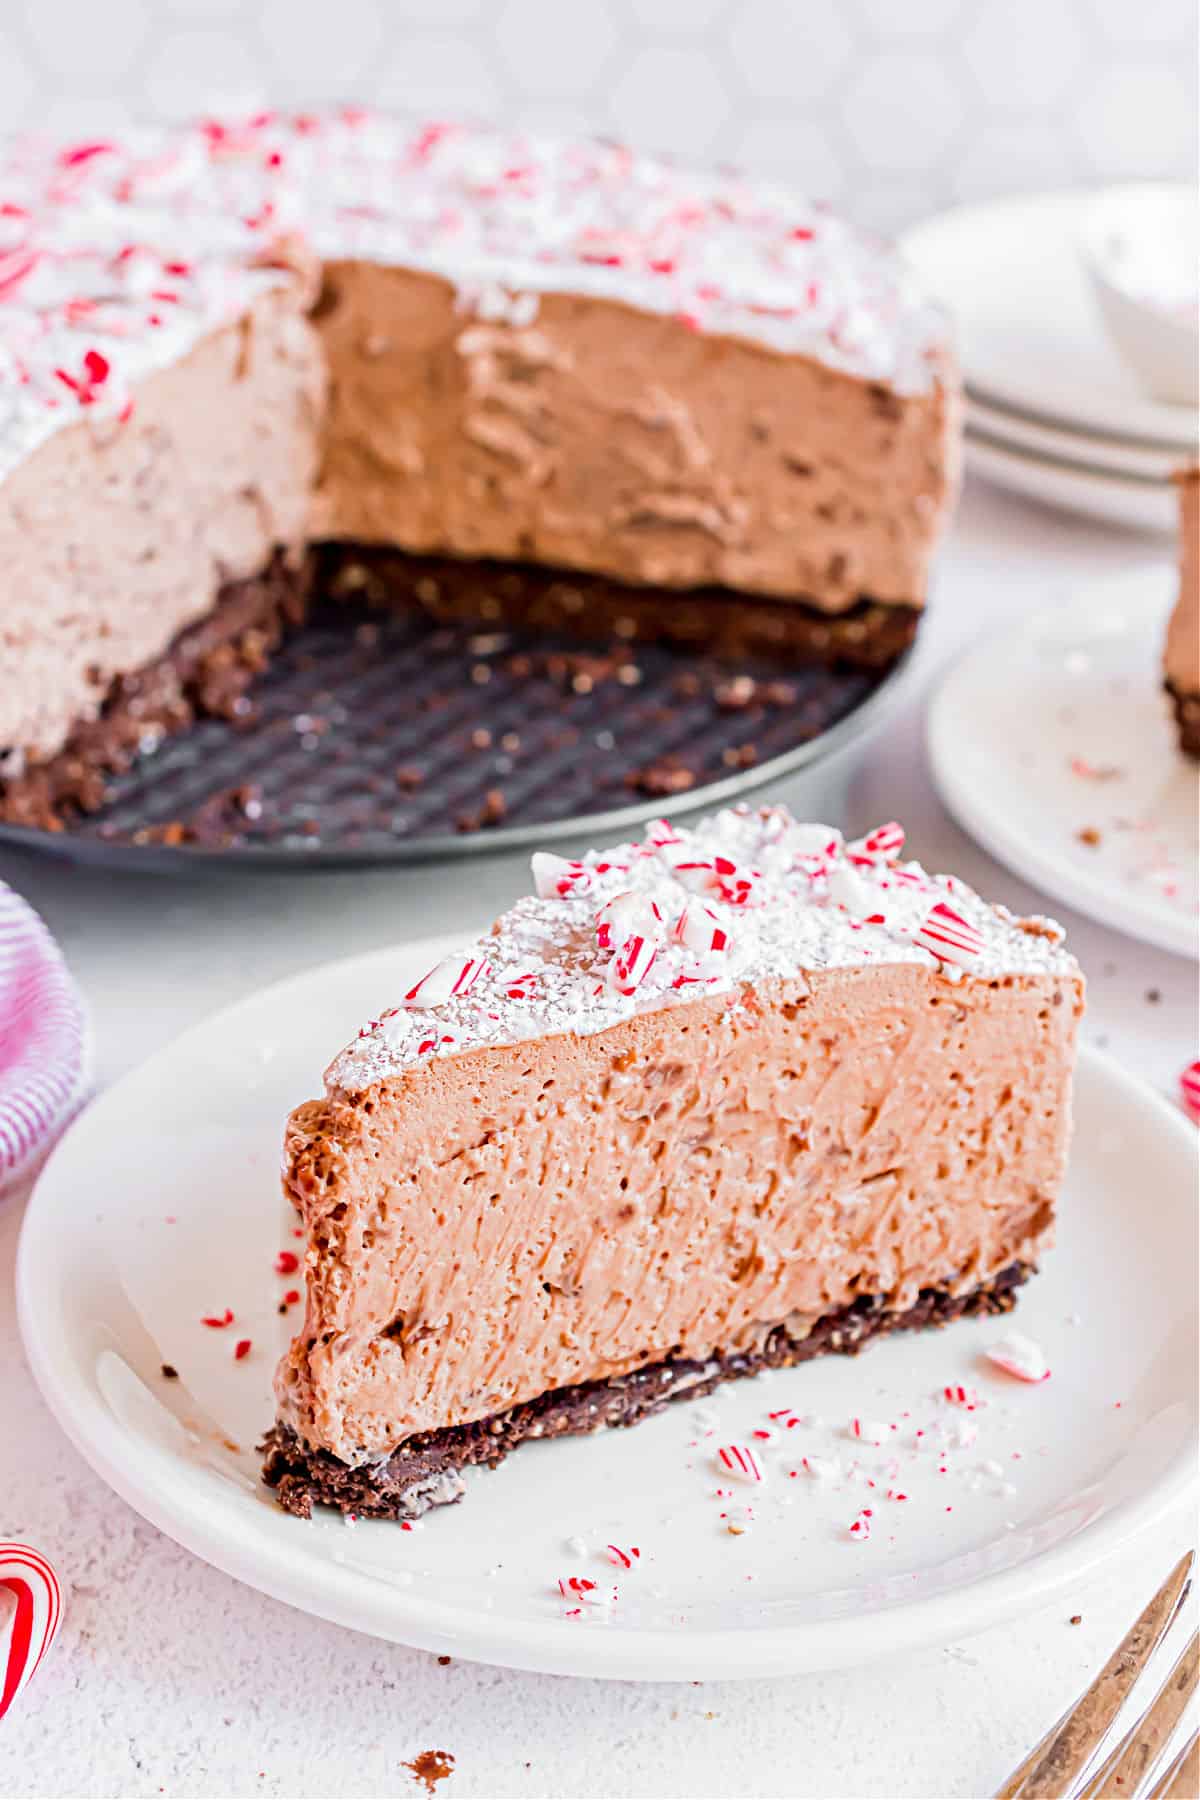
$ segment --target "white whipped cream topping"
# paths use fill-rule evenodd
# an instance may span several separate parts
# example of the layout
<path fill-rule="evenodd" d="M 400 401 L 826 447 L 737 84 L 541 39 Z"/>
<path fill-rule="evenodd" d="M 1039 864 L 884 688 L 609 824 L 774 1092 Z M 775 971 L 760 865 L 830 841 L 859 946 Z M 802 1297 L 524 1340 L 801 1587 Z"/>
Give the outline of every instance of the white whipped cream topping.
<path fill-rule="evenodd" d="M 401 1002 L 367 1026 L 326 1071 L 329 1088 L 357 1091 L 433 1058 L 553 1034 L 598 1032 L 633 1015 L 780 978 L 829 969 L 908 963 L 941 968 L 952 981 L 990 980 L 1007 974 L 1078 975 L 1076 960 L 1062 947 L 1062 930 L 1048 920 L 1019 922 L 950 876 L 927 874 L 917 862 L 881 859 L 869 864 L 831 828 L 797 823 L 784 807 L 738 808 L 702 820 L 695 828 L 651 827 L 653 839 L 670 835 L 670 841 L 634 843 L 590 853 L 564 877 L 567 894 L 524 898 L 502 918 L 495 933 L 464 947 L 427 991 L 448 992 L 457 970 L 471 969 L 471 984 L 455 996 L 430 1006 Z M 656 907 L 662 924 L 653 962 L 630 993 L 613 983 L 614 948 L 598 942 L 597 915 L 615 896 L 631 892 Z M 933 905 L 950 906 L 979 944 L 963 964 L 946 963 L 914 941 Z M 698 902 L 710 911 L 729 939 L 723 955 L 700 954 L 670 935 L 681 913 Z M 753 877 L 751 902 L 733 905 L 709 890 L 698 894 L 689 864 L 720 857 L 736 866 L 731 892 L 743 874 Z M 833 840 L 832 858 L 814 848 Z M 854 887 L 838 878 L 848 871 Z"/>
<path fill-rule="evenodd" d="M 81 417 L 121 416 L 139 378 L 183 356 L 208 331 L 237 315 L 258 290 L 291 278 L 283 270 L 257 267 L 287 235 L 305 240 L 323 259 L 356 258 L 432 272 L 456 285 L 465 313 L 528 324 L 544 292 L 607 296 L 647 311 L 680 316 L 698 331 L 735 335 L 912 393 L 931 386 L 946 324 L 886 248 L 783 187 L 730 174 L 702 174 L 607 143 L 577 143 L 463 126 L 425 125 L 345 109 L 325 115 L 262 114 L 252 119 L 143 130 L 77 143 L 23 137 L 0 145 L 0 480 L 56 428 Z"/>

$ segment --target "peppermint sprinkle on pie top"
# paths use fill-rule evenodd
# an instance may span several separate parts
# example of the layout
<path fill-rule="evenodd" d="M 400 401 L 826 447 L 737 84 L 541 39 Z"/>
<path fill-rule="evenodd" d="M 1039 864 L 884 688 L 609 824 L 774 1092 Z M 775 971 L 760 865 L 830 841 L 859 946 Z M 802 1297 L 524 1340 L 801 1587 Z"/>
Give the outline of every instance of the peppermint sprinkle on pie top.
<path fill-rule="evenodd" d="M 737 994 L 745 984 L 845 968 L 906 963 L 938 968 L 950 981 L 1078 972 L 1058 927 L 1044 919 L 1022 920 L 986 902 L 959 881 L 902 859 L 903 833 L 894 823 L 849 844 L 831 827 L 798 822 L 781 806 L 721 811 L 690 830 L 660 821 L 649 827 L 647 838 L 573 861 L 539 852 L 533 860 L 537 893 L 517 903 L 494 932 L 433 968 L 336 1058 L 326 1075 L 329 1086 L 354 1092 L 428 1059 L 559 1032 L 594 1033 L 642 1011 L 677 1005 L 706 994 Z"/>
<path fill-rule="evenodd" d="M 575 143 L 443 123 L 418 125 L 348 107 L 328 114 L 276 114 L 130 132 L 76 143 L 24 137 L 0 146 L 0 479 L 53 430 L 82 416 L 121 419 L 135 403 L 134 381 L 179 359 L 211 329 L 236 317 L 262 287 L 285 282 L 298 245 L 326 260 L 350 258 L 428 271 L 453 283 L 465 314 L 521 326 L 533 324 L 543 292 L 601 296 L 681 320 L 696 331 L 734 335 L 911 393 L 929 389 L 946 335 L 944 320 L 886 248 L 783 187 L 733 174 L 703 174 L 605 142 Z"/>

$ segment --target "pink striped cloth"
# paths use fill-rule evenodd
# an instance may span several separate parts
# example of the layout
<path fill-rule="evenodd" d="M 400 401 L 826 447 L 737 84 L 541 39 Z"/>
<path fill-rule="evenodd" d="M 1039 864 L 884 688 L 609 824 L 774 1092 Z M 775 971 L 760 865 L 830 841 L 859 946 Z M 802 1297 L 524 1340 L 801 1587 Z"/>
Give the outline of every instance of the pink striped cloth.
<path fill-rule="evenodd" d="M 90 1067 L 90 1036 L 85 1006 L 55 942 L 41 920 L 17 894 L 0 881 L 0 1193 L 28 1174 L 72 1115 L 86 1093 Z"/>

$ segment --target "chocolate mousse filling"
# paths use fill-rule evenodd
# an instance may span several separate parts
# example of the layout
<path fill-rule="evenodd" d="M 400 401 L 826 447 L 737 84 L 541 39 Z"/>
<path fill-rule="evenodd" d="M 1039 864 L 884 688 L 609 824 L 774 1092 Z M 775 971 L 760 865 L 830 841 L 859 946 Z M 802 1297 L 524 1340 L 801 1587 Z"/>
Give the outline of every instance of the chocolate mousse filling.
<path fill-rule="evenodd" d="M 661 1410 L 670 1400 L 699 1398 L 727 1380 L 798 1365 L 828 1353 L 855 1355 L 871 1340 L 897 1331 L 941 1327 L 957 1319 L 1011 1311 L 1016 1289 L 1035 1272 L 1031 1264 L 1016 1262 L 967 1294 L 955 1292 L 948 1286 L 922 1288 L 914 1305 L 904 1311 L 889 1310 L 881 1296 L 865 1296 L 819 1319 L 804 1335 L 794 1335 L 784 1323 L 773 1328 L 757 1350 L 730 1350 L 704 1360 L 669 1358 L 620 1376 L 558 1389 L 483 1420 L 415 1435 L 385 1458 L 352 1468 L 325 1450 L 309 1450 L 290 1427 L 277 1423 L 263 1440 L 263 1478 L 285 1510 L 307 1519 L 316 1503 L 365 1517 L 388 1519 L 414 1518 L 437 1505 L 452 1503 L 463 1496 L 462 1469 L 476 1465 L 497 1466 L 523 1442 L 633 1425 Z"/>
<path fill-rule="evenodd" d="M 860 599 L 849 611 L 833 615 L 801 600 L 762 598 L 713 587 L 682 591 L 638 587 L 603 577 L 528 565 L 415 555 L 369 545 L 326 543 L 295 555 L 278 550 L 261 574 L 224 584 L 212 613 L 179 634 L 163 656 L 110 682 L 97 717 L 77 725 L 60 751 L 42 761 L 0 748 L 0 821 L 58 833 L 73 819 L 101 811 L 109 800 L 109 779 L 128 770 L 136 759 L 206 716 L 253 728 L 253 688 L 282 644 L 303 627 L 315 603 L 330 599 L 391 613 L 419 615 L 441 624 L 511 629 L 535 638 L 564 635 L 600 645 L 658 642 L 736 664 L 747 658 L 769 659 L 784 671 L 804 667 L 884 673 L 912 643 L 921 609 Z"/>

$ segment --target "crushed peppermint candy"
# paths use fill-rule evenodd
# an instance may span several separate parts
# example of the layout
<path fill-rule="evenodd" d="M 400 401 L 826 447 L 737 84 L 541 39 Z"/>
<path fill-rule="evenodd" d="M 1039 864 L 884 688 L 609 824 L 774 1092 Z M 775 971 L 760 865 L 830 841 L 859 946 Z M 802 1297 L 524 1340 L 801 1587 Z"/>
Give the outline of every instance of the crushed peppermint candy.
<path fill-rule="evenodd" d="M 827 892 L 830 899 L 853 919 L 861 920 L 875 913 L 877 922 L 883 922 L 883 914 L 878 911 L 878 898 L 866 884 L 853 866 L 848 862 L 840 862 L 830 869 L 827 878 Z"/>
<path fill-rule="evenodd" d="M 871 1527 L 872 1509 L 864 1508 L 849 1525 L 848 1532 L 851 1538 L 858 1541 L 864 1541 L 870 1537 Z"/>
<path fill-rule="evenodd" d="M 675 942 L 694 952 L 700 957 L 721 957 L 728 951 L 730 939 L 728 930 L 713 910 L 699 901 L 693 901 L 683 907 L 672 928 L 671 937 Z"/>
<path fill-rule="evenodd" d="M 591 882 L 591 872 L 580 862 L 568 860 L 549 852 L 535 852 L 530 860 L 536 893 L 541 899 L 564 898 L 577 891 L 586 891 Z"/>
<path fill-rule="evenodd" d="M 422 1062 L 544 1035 L 599 1032 L 644 1011 L 688 1004 L 698 996 L 739 995 L 747 985 L 779 980 L 803 982 L 825 970 L 891 964 L 943 965 L 958 954 L 969 965 L 959 981 L 1017 973 L 1077 977 L 1077 965 L 1055 936 L 1025 931 L 1021 922 L 944 876 L 928 875 L 918 864 L 881 860 L 851 863 L 831 827 L 798 824 L 783 807 L 733 808 L 697 824 L 571 861 L 541 852 L 534 857 L 535 895 L 520 901 L 500 920 L 497 930 L 443 963 L 368 1025 L 327 1071 L 330 1088 L 354 1092 Z M 607 948 L 598 941 L 597 925 L 623 920 L 636 901 L 646 926 Z M 836 871 L 846 871 L 865 889 L 864 916 L 855 918 L 836 898 Z M 933 918 L 937 945 L 921 937 Z"/>
<path fill-rule="evenodd" d="M 902 826 L 894 821 L 889 821 L 861 838 L 846 845 L 846 855 L 851 863 L 872 867 L 893 863 L 897 860 L 904 846 L 906 835 Z"/>
<path fill-rule="evenodd" d="M 596 915 L 597 944 L 600 949 L 615 951 L 633 936 L 638 935 L 656 944 L 666 936 L 661 913 L 653 900 L 630 890 L 613 896 L 602 905 Z"/>
<path fill-rule="evenodd" d="M 807 1475 L 818 1481 L 832 1481 L 841 1474 L 841 1466 L 837 1459 L 811 1452 L 802 1457 L 800 1465 Z"/>
<path fill-rule="evenodd" d="M 842 849 L 842 835 L 837 829 L 820 823 L 793 823 L 787 831 L 787 843 L 795 867 L 812 877 L 827 875 Z"/>
<path fill-rule="evenodd" d="M 438 963 L 403 996 L 402 1004 L 405 1008 L 424 1010 L 446 1002 L 470 991 L 481 976 L 488 971 L 488 962 L 481 956 L 448 957 Z"/>
<path fill-rule="evenodd" d="M 1038 1343 L 1014 1331 L 988 1348 L 985 1353 L 988 1361 L 1016 1378 L 1028 1383 L 1039 1383 L 1048 1379 L 1051 1372 L 1044 1353 Z"/>
<path fill-rule="evenodd" d="M 984 938 L 979 929 L 958 911 L 943 902 L 937 902 L 929 911 L 914 936 L 914 943 L 927 950 L 939 960 L 961 966 L 969 966 L 977 960 L 984 947 Z"/>
<path fill-rule="evenodd" d="M 746 1444 L 731 1444 L 717 1449 L 716 1460 L 723 1470 L 737 1479 L 752 1484 L 762 1484 L 766 1478 L 764 1469 L 753 1449 Z"/>
<path fill-rule="evenodd" d="M 888 1424 L 855 1416 L 849 1422 L 847 1432 L 850 1437 L 878 1447 L 889 1440 L 890 1428 Z"/>
<path fill-rule="evenodd" d="M 627 997 L 633 994 L 649 974 L 656 960 L 659 948 L 656 936 L 635 933 L 624 941 L 608 965 L 606 976 L 608 986 L 620 995 Z"/>
<path fill-rule="evenodd" d="M 632 1569 L 634 1563 L 640 1559 L 641 1552 L 639 1548 L 634 1546 L 627 1550 L 613 1544 L 607 1544 L 606 1549 L 606 1554 L 609 1561 L 615 1565 L 626 1570 Z"/>
<path fill-rule="evenodd" d="M 1179 1080 L 1180 1096 L 1183 1105 L 1191 1117 L 1200 1123 L 1200 1059 L 1188 1064 L 1181 1073 Z"/>

